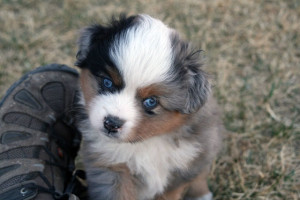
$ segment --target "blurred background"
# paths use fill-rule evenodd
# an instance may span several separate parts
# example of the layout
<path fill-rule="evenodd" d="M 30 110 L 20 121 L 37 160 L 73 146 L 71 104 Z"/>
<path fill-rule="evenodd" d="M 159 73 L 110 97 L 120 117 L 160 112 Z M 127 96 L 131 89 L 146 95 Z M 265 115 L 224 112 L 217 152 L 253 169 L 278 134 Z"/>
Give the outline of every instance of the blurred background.
<path fill-rule="evenodd" d="M 113 14 L 118 16 L 122 11 L 128 14 L 146 13 L 160 19 L 171 27 L 177 29 L 184 38 L 191 41 L 196 47 L 205 51 L 206 60 L 205 70 L 211 74 L 214 94 L 223 110 L 223 119 L 227 132 L 223 150 L 214 163 L 209 179 L 209 185 L 217 200 L 226 199 L 300 199 L 300 0 L 294 0 L 239 0 L 212 0 L 208 1 L 200 0 L 160 0 L 53 0 L 49 1 L 27 0 L 0 0 L 0 96 L 4 95 L 9 86 L 23 74 L 41 65 L 52 63 L 61 63 L 74 67 L 75 57 L 77 49 L 76 43 L 80 29 L 93 23 L 107 23 Z"/>

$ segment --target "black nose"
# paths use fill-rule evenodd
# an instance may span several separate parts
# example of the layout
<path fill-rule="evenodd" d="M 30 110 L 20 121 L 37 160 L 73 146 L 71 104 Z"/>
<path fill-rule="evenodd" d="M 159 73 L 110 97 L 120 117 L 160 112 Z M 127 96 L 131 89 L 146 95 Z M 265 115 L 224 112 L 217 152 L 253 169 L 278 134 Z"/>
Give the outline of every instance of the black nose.
<path fill-rule="evenodd" d="M 105 117 L 104 122 L 104 126 L 106 130 L 110 133 L 115 133 L 121 128 L 124 123 L 124 121 L 117 117 L 111 116 L 107 116 L 109 117 Z"/>

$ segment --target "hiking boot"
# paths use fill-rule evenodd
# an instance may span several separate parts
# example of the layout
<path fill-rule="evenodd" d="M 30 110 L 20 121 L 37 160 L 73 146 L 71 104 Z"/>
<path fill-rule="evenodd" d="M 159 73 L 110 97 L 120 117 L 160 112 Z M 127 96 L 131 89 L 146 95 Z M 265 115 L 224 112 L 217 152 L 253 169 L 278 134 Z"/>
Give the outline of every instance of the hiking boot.
<path fill-rule="evenodd" d="M 81 135 L 77 130 L 74 124 L 74 111 L 76 108 L 78 83 L 78 74 L 75 70 L 64 65 L 53 64 L 40 67 L 25 75 L 18 81 L 11 86 L 0 103 L 0 200 L 27 200 L 36 199 L 40 200 L 67 199 L 71 196 L 66 194 L 66 189 L 71 179 L 74 168 L 74 161 L 80 146 Z M 71 191 L 67 191 L 70 195 Z"/>

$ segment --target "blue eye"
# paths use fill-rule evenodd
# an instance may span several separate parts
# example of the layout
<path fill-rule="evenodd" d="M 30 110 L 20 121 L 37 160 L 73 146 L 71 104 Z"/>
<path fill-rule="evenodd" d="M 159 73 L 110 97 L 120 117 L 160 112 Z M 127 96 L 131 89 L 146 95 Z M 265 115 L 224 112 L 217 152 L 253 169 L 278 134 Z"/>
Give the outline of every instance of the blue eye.
<path fill-rule="evenodd" d="M 143 103 L 144 107 L 148 110 L 151 110 L 155 108 L 158 104 L 158 100 L 154 97 L 151 97 L 144 99 Z"/>
<path fill-rule="evenodd" d="M 111 88 L 113 85 L 112 81 L 108 79 L 104 78 L 103 81 L 103 85 L 107 88 Z"/>

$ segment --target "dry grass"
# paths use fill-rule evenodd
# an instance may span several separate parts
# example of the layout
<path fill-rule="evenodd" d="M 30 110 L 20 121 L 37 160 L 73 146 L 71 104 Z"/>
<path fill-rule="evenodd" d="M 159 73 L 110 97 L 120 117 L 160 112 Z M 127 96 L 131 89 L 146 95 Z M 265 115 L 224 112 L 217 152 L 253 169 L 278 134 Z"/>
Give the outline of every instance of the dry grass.
<path fill-rule="evenodd" d="M 45 63 L 62 63 L 72 66 L 75 60 L 76 48 L 76 40 L 79 29 L 93 22 L 105 22 L 111 15 L 126 12 L 130 14 L 139 13 L 147 13 L 159 18 L 182 33 L 187 39 L 191 40 L 200 48 L 205 50 L 207 59 L 207 69 L 214 77 L 214 87 L 215 95 L 224 111 L 224 123 L 229 133 L 225 143 L 224 150 L 214 165 L 209 182 L 216 199 L 300 199 L 300 15 L 300 0 L 265 1 L 253 0 L 213 0 L 209 1 L 191 0 L 181 1 L 177 0 L 153 1 L 131 0 L 87 0 L 75 1 L 0 0 L 0 97 L 10 85 L 25 72 Z"/>

